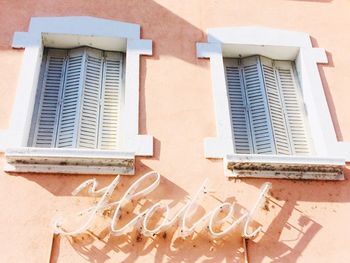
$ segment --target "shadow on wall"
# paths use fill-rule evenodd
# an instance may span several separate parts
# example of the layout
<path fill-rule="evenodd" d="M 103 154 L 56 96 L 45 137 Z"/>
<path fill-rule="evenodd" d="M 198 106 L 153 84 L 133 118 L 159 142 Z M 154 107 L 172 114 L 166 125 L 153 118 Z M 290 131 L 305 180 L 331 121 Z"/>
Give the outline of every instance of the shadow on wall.
<path fill-rule="evenodd" d="M 322 229 L 322 225 L 308 216 L 314 210 L 323 209 L 324 205 L 322 202 L 349 202 L 350 198 L 347 181 L 339 182 L 296 181 L 284 180 L 272 180 L 273 187 L 264 205 L 257 213 L 264 214 L 273 213 L 272 220 L 257 241 L 253 240 L 248 242 L 248 251 L 252 262 L 262 262 L 268 258 L 272 262 L 296 262 L 313 238 Z M 63 247 L 68 243 L 81 257 L 90 262 L 105 262 L 113 257 L 111 252 L 119 253 L 126 258 L 119 262 L 134 262 L 148 254 L 154 254 L 154 262 L 178 262 L 182 261 L 189 262 L 200 260 L 203 256 L 207 257 L 204 262 L 222 262 L 227 261 L 240 262 L 243 255 L 241 244 L 237 231 L 219 240 L 211 240 L 204 231 L 200 231 L 185 239 L 178 237 L 174 228 L 153 237 L 144 237 L 135 229 L 125 236 L 116 237 L 109 235 L 109 229 L 106 222 L 110 222 L 110 215 L 104 217 L 105 223 L 90 229 L 87 233 L 74 237 L 55 237 L 53 254 L 51 262 L 56 262 L 59 258 L 62 242 L 66 243 Z M 174 183 L 162 176 L 160 187 L 147 197 L 148 202 L 142 199 L 123 208 L 122 219 L 127 221 L 135 217 L 137 208 L 143 207 L 142 210 L 161 200 L 170 200 L 170 208 L 176 211 L 176 207 L 184 205 L 185 200 L 180 200 L 179 196 L 188 196 L 188 193 Z M 214 195 L 210 195 L 209 199 L 214 199 L 220 203 L 229 202 L 236 204 L 235 219 L 243 214 L 247 209 L 236 203 L 236 198 L 232 196 L 224 200 L 220 200 Z M 242 182 L 258 187 L 266 180 L 260 179 L 246 179 Z M 197 219 L 205 213 L 204 208 L 200 206 Z M 156 225 L 162 218 L 153 218 L 152 226 Z M 284 239 L 283 232 L 288 232 L 292 239 Z M 300 200 L 304 202 L 303 211 L 298 208 Z M 337 211 L 335 207 L 330 213 L 336 215 Z M 305 201 L 309 202 L 309 208 L 305 208 Z M 254 228 L 258 226 L 258 222 L 253 222 Z M 143 169 L 151 169 L 143 165 Z M 298 193 L 292 190 L 298 188 Z M 325 204 L 329 209 L 329 203 Z"/>
<path fill-rule="evenodd" d="M 154 48 L 152 59 L 158 59 L 160 55 L 169 55 L 195 64 L 199 63 L 196 57 L 195 43 L 205 41 L 205 35 L 202 30 L 152 0 L 134 0 L 126 1 L 120 0 L 101 2 L 97 9 L 94 1 L 85 1 L 81 2 L 67 1 L 64 5 L 64 13 L 62 10 L 62 3 L 55 2 L 48 4 L 47 1 L 40 0 L 34 5 L 30 5 L 26 6 L 26 12 L 27 16 L 19 15 L 22 9 L 16 7 L 17 2 L 10 2 L 3 6 L 3 21 L 7 21 L 6 26 L 0 27 L 3 31 L 0 41 L 0 48 L 11 48 L 13 33 L 17 31 L 27 32 L 30 18 L 37 16 L 90 16 L 127 22 L 130 23 L 136 23 L 141 25 L 141 37 L 147 39 L 152 39 Z"/>
<path fill-rule="evenodd" d="M 114 253 L 119 253 L 118 262 L 134 262 L 149 254 L 153 255 L 154 262 L 194 262 L 204 257 L 207 259 L 204 262 L 240 262 L 243 255 L 240 234 L 236 231 L 222 239 L 216 240 L 212 240 L 208 237 L 205 226 L 202 231 L 196 232 L 188 238 L 180 238 L 177 232 L 178 227 L 176 226 L 155 236 L 149 237 L 142 236 L 135 228 L 125 235 L 119 236 L 113 236 L 109 234 L 109 226 L 113 212 L 109 213 L 108 212 L 97 218 L 96 224 L 85 233 L 74 237 L 69 237 L 55 236 L 53 242 L 53 249 L 50 262 L 53 263 L 63 259 L 60 250 L 68 245 L 72 248 L 85 260 L 89 262 L 105 262 L 113 258 Z M 165 177 L 161 177 L 161 185 L 155 190 L 147 196 L 147 201 L 144 197 L 139 200 L 130 202 L 124 206 L 120 217 L 121 225 L 116 225 L 120 227 L 131 220 L 140 212 L 150 207 L 154 204 L 162 200 L 167 200 L 172 214 L 179 210 L 186 202 L 189 196 L 188 193 Z M 118 200 L 120 196 L 137 176 L 123 178 L 117 194 L 113 196 L 113 200 Z M 149 227 L 153 228 L 163 220 L 162 215 L 156 213 L 150 220 Z M 207 197 L 212 202 L 218 203 L 229 202 L 235 203 L 236 199 L 232 196 L 225 200 L 220 200 L 211 194 Z M 204 208 L 200 204 L 197 211 L 193 216 L 195 221 L 202 217 L 206 212 Z M 247 209 L 239 205 L 235 205 L 235 212 L 234 216 L 237 218 L 243 214 Z M 148 166 L 142 165 L 143 173 L 151 170 Z M 251 222 L 254 228 L 260 225 L 256 222 Z"/>
<path fill-rule="evenodd" d="M 257 242 L 251 241 L 247 242 L 248 251 L 255 251 L 251 256 L 251 260 L 254 262 L 262 262 L 267 259 L 271 262 L 296 262 L 316 234 L 322 229 L 321 225 L 306 215 L 305 212 L 298 209 L 298 200 L 296 196 L 290 193 L 285 196 L 285 186 L 284 189 L 277 189 L 270 191 L 270 195 L 264 209 L 271 210 L 279 209 L 280 210 L 269 225 L 261 239 Z M 294 238 L 286 240 L 283 237 L 284 232 L 293 233 Z M 280 198 L 283 198 L 284 204 L 280 204 Z M 317 205 L 313 205 L 311 209 L 317 209 Z M 272 247 L 274 249 L 268 249 Z"/>
<path fill-rule="evenodd" d="M 308 2 L 323 3 L 328 3 L 334 1 L 332 0 L 287 0 L 290 1 L 295 1 L 304 2 Z"/>
<path fill-rule="evenodd" d="M 152 0 L 132 1 L 127 1 L 117 0 L 99 4 L 99 9 L 87 1 L 82 5 L 73 1 L 66 2 L 64 6 L 64 14 L 62 14 L 62 7 L 61 3 L 48 3 L 44 1 L 39 1 L 34 5 L 26 6 L 26 14 L 33 16 L 75 16 L 79 15 L 101 17 L 102 13 L 104 18 L 140 24 L 142 38 L 153 39 L 153 56 L 149 57 L 142 57 L 140 65 L 141 74 L 140 85 L 140 112 L 139 125 L 141 134 L 147 134 L 146 122 L 147 118 L 147 111 L 145 87 L 145 79 L 147 75 L 147 68 L 146 64 L 148 60 L 157 60 L 161 56 L 171 56 L 199 66 L 209 66 L 203 59 L 196 59 L 196 42 L 205 42 L 206 38 L 205 33 L 199 28 L 170 11 Z M 7 21 L 6 27 L 0 27 L 2 30 L 2 37 L 0 40 L 0 48 L 10 48 L 14 31 L 27 31 L 30 18 L 29 16 L 20 15 L 21 9 L 16 7 L 17 3 L 13 1 L 3 6 L 4 12 L 3 19 Z M 343 138 L 328 84 L 321 66 L 319 68 L 324 88 L 338 140 L 342 140 Z M 287 0 L 292 1 L 326 3 L 333 0 Z M 333 66 L 331 54 L 327 52 L 328 58 L 330 62 L 327 66 Z M 313 46 L 318 47 L 316 39 L 312 38 Z M 128 10 L 128 12 L 120 12 L 120 10 Z M 198 5 L 202 4 L 198 1 Z"/>
<path fill-rule="evenodd" d="M 261 262 L 268 259 L 274 262 L 294 262 L 298 259 L 315 236 L 322 229 L 322 225 L 308 215 L 323 209 L 327 207 L 330 216 L 337 215 L 337 206 L 332 207 L 332 203 L 350 203 L 349 181 L 319 181 L 279 180 L 270 180 L 273 186 L 260 214 L 269 214 L 271 221 L 265 223 L 264 234 L 260 236 L 260 240 L 253 240 L 248 242 L 249 255 L 252 262 Z M 119 253 L 126 258 L 120 262 L 134 262 L 149 254 L 154 254 L 155 262 L 178 262 L 182 261 L 191 262 L 200 260 L 204 256 L 208 259 L 203 262 L 222 262 L 227 261 L 240 262 L 244 254 L 237 231 L 220 240 L 211 240 L 204 231 L 198 232 L 186 239 L 178 238 L 173 229 L 151 238 L 144 237 L 135 230 L 124 236 L 116 237 L 109 235 L 108 223 L 104 222 L 99 228 L 91 229 L 85 234 L 74 238 L 68 237 L 55 237 L 53 245 L 52 262 L 58 262 L 60 258 L 60 252 L 65 251 L 67 244 L 77 252 L 81 257 L 90 262 L 105 262 L 113 258 L 113 253 Z M 135 214 L 134 209 L 141 205 L 144 210 L 160 200 L 167 200 L 171 209 L 175 211 L 184 204 L 189 195 L 185 190 L 172 181 L 162 176 L 160 186 L 147 197 L 148 202 L 143 199 L 124 210 L 123 219 L 133 218 Z M 50 181 L 47 177 L 40 175 L 27 175 L 23 177 L 40 185 L 56 196 L 70 196 L 73 188 L 92 176 L 56 176 L 50 175 Z M 113 198 L 118 199 L 135 180 L 141 175 L 153 169 L 142 163 L 142 159 L 137 159 L 137 175 L 123 177 L 117 192 Z M 227 182 L 231 184 L 239 183 L 251 185 L 258 189 L 267 180 L 261 179 L 245 179 Z M 219 203 L 229 202 L 236 203 L 235 196 L 230 196 L 225 200 L 221 200 L 214 195 L 209 196 Z M 111 176 L 98 176 L 101 187 L 111 182 Z M 236 219 L 247 209 L 236 204 Z M 286 231 L 288 237 L 293 236 L 294 240 L 287 240 L 283 238 Z M 62 203 L 63 207 L 72 202 L 72 198 Z M 199 213 L 204 214 L 204 208 L 199 206 Z M 298 208 L 300 202 L 304 203 L 302 210 Z M 350 177 L 350 172 L 346 169 L 346 178 Z M 109 222 L 110 217 L 104 218 Z"/>
<path fill-rule="evenodd" d="M 248 242 L 248 250 L 256 252 L 251 255 L 253 262 L 261 262 L 267 258 L 273 262 L 296 262 L 313 238 L 322 228 L 320 224 L 308 216 L 314 212 L 329 210 L 328 211 L 330 217 L 337 216 L 338 210 L 336 203 L 341 202 L 345 203 L 350 202 L 349 183 L 347 179 L 343 181 L 281 180 L 270 180 L 273 186 L 269 193 L 269 196 L 265 205 L 265 209 L 272 212 L 278 211 L 278 213 L 269 224 L 269 225 L 259 242 L 251 241 Z M 258 187 L 266 180 L 263 179 L 244 179 L 244 183 Z M 295 238 L 291 240 L 283 240 L 283 232 L 292 232 Z M 350 170 L 345 168 L 345 178 L 350 178 Z M 303 202 L 303 210 L 298 209 L 299 202 Z M 332 203 L 335 204 L 332 209 Z M 308 202 L 307 206 L 304 202 Z M 273 250 L 269 249 L 273 246 Z"/>
<path fill-rule="evenodd" d="M 322 225 L 307 215 L 326 207 L 331 210 L 330 213 L 336 216 L 337 208 L 332 209 L 329 203 L 350 202 L 349 181 L 336 182 L 285 180 L 271 180 L 273 187 L 260 213 L 264 214 L 273 213 L 272 220 L 264 230 L 264 234 L 260 236 L 260 240 L 253 240 L 248 242 L 249 255 L 252 262 L 261 262 L 267 258 L 273 262 L 294 262 L 298 259 L 309 244 L 322 228 Z M 89 262 L 105 262 L 113 257 L 112 252 L 119 253 L 126 258 L 119 262 L 134 262 L 148 254 L 154 254 L 154 262 L 178 262 L 182 261 L 193 262 L 204 256 L 208 259 L 203 262 L 222 262 L 227 261 L 240 262 L 243 255 L 241 244 L 238 233 L 234 232 L 221 240 L 211 240 L 204 231 L 197 232 L 189 238 L 183 239 L 178 237 L 175 233 L 175 228 L 150 238 L 145 237 L 135 230 L 124 236 L 116 237 L 109 235 L 109 230 L 106 223 L 103 227 L 99 226 L 82 235 L 75 237 L 55 237 L 54 242 L 54 248 L 51 262 L 56 262 L 59 258 L 62 242 L 67 243 L 82 257 Z M 141 200 L 123 209 L 122 219 L 128 220 L 136 215 L 135 209 L 140 205 L 144 208 L 149 207 L 160 200 L 170 200 L 170 207 L 176 211 L 176 207 L 183 205 L 185 201 L 182 197 L 189 196 L 187 192 L 173 182 L 162 176 L 160 187 L 147 197 L 147 201 Z M 230 182 L 235 183 L 249 184 L 259 188 L 265 179 L 245 179 L 244 181 Z M 123 183 L 118 191 L 123 192 L 137 177 L 123 177 L 123 182 L 127 181 L 126 186 Z M 232 196 L 224 200 L 218 199 L 214 194 L 209 197 L 221 203 L 228 202 L 236 203 L 236 199 Z M 236 219 L 247 209 L 236 204 Z M 144 165 L 140 165 L 142 173 L 152 170 Z M 287 236 L 295 238 L 287 240 L 283 237 L 285 232 L 290 232 Z M 204 208 L 199 206 L 199 216 L 204 215 Z M 303 202 L 303 210 L 298 208 L 299 202 Z M 309 202 L 309 207 L 305 207 L 305 202 Z M 110 218 L 108 215 L 105 219 L 109 222 Z M 254 227 L 259 225 L 254 221 Z M 346 178 L 350 175 L 348 170 Z M 160 222 L 155 220 L 154 224 Z"/>
<path fill-rule="evenodd" d="M 97 9 L 94 1 L 86 1 L 80 2 L 68 1 L 63 4 L 56 2 L 48 4 L 48 2 L 39 0 L 35 4 L 26 6 L 26 17 L 22 13 L 22 8 L 18 7 L 16 2 L 8 2 L 3 7 L 3 21 L 7 21 L 6 26 L 0 26 L 2 32 L 2 36 L 0 40 L 0 49 L 10 49 L 14 32 L 19 31 L 27 32 L 29 23 L 31 17 L 40 16 L 90 16 L 128 22 L 129 23 L 136 23 L 141 25 L 141 37 L 145 39 L 151 39 L 153 43 L 153 56 L 142 56 L 140 63 L 140 103 L 139 130 L 141 134 L 147 134 L 146 120 L 147 118 L 147 108 L 145 96 L 145 81 L 147 74 L 147 61 L 152 60 L 158 60 L 160 56 L 171 56 L 182 60 L 188 63 L 195 64 L 199 66 L 208 66 L 205 60 L 198 60 L 196 56 L 196 42 L 202 42 L 206 41 L 205 33 L 200 29 L 152 0 L 134 0 L 126 1 L 120 0 L 100 2 Z M 61 10 L 64 5 L 64 12 Z M 128 10 L 122 12 L 119 10 Z"/>
<path fill-rule="evenodd" d="M 255 262 L 261 262 L 265 251 L 272 251 L 268 247 L 273 246 L 273 254 L 265 255 L 276 262 L 295 262 L 309 243 L 322 227 L 319 223 L 313 220 L 297 207 L 299 201 L 314 203 L 309 209 L 315 209 L 324 202 L 339 203 L 350 203 L 349 181 L 327 182 L 272 180 L 273 188 L 267 203 L 264 207 L 266 212 L 280 210 L 269 226 L 259 242 L 249 241 L 248 248 L 256 255 Z M 107 1 L 99 4 L 97 9 L 94 1 L 85 1 L 83 5 L 72 1 L 67 1 L 64 7 L 65 15 L 87 15 L 100 17 L 102 12 L 106 18 L 141 24 L 142 28 L 142 37 L 153 40 L 155 54 L 151 57 L 142 57 L 141 62 L 140 101 L 140 133 L 147 133 L 146 121 L 147 109 L 145 94 L 145 88 L 146 64 L 148 60 L 157 60 L 161 56 L 170 56 L 178 58 L 188 63 L 200 65 L 208 65 L 196 58 L 195 42 L 205 41 L 205 36 L 202 30 L 183 19 L 172 12 L 151 0 L 140 1 Z M 154 238 L 144 238 L 135 231 L 122 237 L 112 237 L 108 235 L 106 229 L 101 229 L 73 239 L 56 237 L 53 244 L 52 262 L 56 262 L 59 258 L 61 242 L 65 239 L 85 259 L 91 262 L 104 262 L 110 259 L 108 255 L 110 251 L 122 252 L 128 255 L 123 262 L 134 262 L 141 256 L 151 252 L 155 254 L 155 262 L 161 262 L 166 259 L 170 262 L 186 261 L 191 262 L 197 260 L 203 255 L 208 257 L 207 262 L 233 261 L 238 263 L 242 257 L 241 248 L 236 246 L 240 242 L 235 234 L 222 240 L 210 240 L 201 233 L 197 233 L 188 240 L 184 240 L 174 237 L 174 231 L 163 233 Z M 74 188 L 92 176 L 73 176 L 51 175 L 49 181 L 47 176 L 37 175 L 20 175 L 25 178 L 36 183 L 57 197 L 70 196 Z M 0 48 L 10 48 L 13 32 L 18 31 L 26 31 L 30 17 L 22 18 L 16 1 L 11 1 L 4 6 L 3 19 L 9 21 L 0 41 Z M 153 203 L 160 199 L 166 199 L 171 200 L 171 207 L 181 204 L 181 200 L 189 194 L 175 183 L 162 176 L 162 188 L 173 190 L 165 192 L 158 190 L 149 196 Z M 42 1 L 38 1 L 34 4 L 26 6 L 26 14 L 33 16 L 62 16 L 62 8 L 61 3 Z M 132 177 L 124 177 L 118 193 L 123 193 L 127 187 L 141 175 L 153 169 L 143 164 L 141 157 L 136 159 L 137 174 Z M 337 130 L 338 140 L 342 138 L 336 115 L 335 109 L 323 71 L 320 65 L 321 76 L 334 124 Z M 297 236 L 292 245 L 286 245 L 286 240 L 280 240 L 282 232 L 287 230 L 293 231 Z M 155 153 L 153 159 L 160 160 L 161 141 L 155 139 L 154 149 Z M 249 184 L 259 188 L 265 180 L 251 179 L 245 179 L 243 183 Z M 111 176 L 97 176 L 102 185 L 107 185 L 111 180 Z M 291 222 L 291 213 L 297 213 L 298 222 Z M 332 0 L 315 1 L 306 0 L 293 0 L 326 3 Z M 330 52 L 328 54 L 330 63 L 326 66 L 333 66 Z M 24 19 L 18 29 L 18 19 Z M 244 211 L 244 207 L 239 207 L 238 212 Z M 317 42 L 313 39 L 313 44 L 317 47 Z M 298 191 L 291 192 L 297 187 Z M 120 10 L 129 10 L 121 13 Z"/>
<path fill-rule="evenodd" d="M 331 116 L 331 117 L 338 141 L 343 141 L 343 137 L 339 123 L 337 116 L 336 109 L 331 93 L 323 68 L 326 67 L 335 67 L 332 55 L 330 52 L 326 51 L 327 58 L 328 60 L 328 64 L 318 64 L 318 68 L 320 75 L 324 91 L 324 93 L 326 97 L 327 103 Z M 317 39 L 313 37 L 309 37 L 311 38 L 312 46 L 316 48 L 320 48 L 318 44 Z"/>

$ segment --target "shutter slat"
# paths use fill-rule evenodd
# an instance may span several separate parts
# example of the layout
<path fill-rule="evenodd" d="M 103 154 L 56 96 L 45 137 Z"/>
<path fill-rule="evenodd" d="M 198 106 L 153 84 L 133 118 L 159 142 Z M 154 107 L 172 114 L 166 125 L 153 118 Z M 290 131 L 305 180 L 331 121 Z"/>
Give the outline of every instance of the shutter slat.
<path fill-rule="evenodd" d="M 78 148 L 88 148 L 92 149 L 97 148 L 99 118 L 100 106 L 100 96 L 102 76 L 103 60 L 103 52 L 96 50 L 88 49 L 85 70 L 85 79 L 83 89 L 81 112 L 78 140 Z"/>
<path fill-rule="evenodd" d="M 59 100 L 61 92 L 65 66 L 66 51 L 50 49 L 48 51 L 43 83 L 39 105 L 38 118 L 34 135 L 33 146 L 36 147 L 55 147 L 55 137 L 57 128 L 59 112 Z"/>
<path fill-rule="evenodd" d="M 77 49 L 69 52 L 65 77 L 65 82 L 62 99 L 61 111 L 60 115 L 57 139 L 57 148 L 75 148 L 77 145 L 77 130 L 79 125 L 80 103 L 81 98 L 80 97 L 83 80 L 84 62 L 84 49 Z"/>
<path fill-rule="evenodd" d="M 275 154 L 275 149 L 269 112 L 268 107 L 262 75 L 261 69 L 260 62 L 258 57 L 249 57 L 251 58 L 242 59 L 243 70 L 244 74 L 244 81 L 246 96 L 248 104 L 251 131 L 254 149 L 254 153 L 261 154 Z"/>
<path fill-rule="evenodd" d="M 233 135 L 234 145 L 236 153 L 245 154 L 252 153 L 251 137 L 249 129 L 249 122 L 246 104 L 244 93 L 244 89 L 241 76 L 240 70 L 236 59 L 224 59 L 225 68 L 227 89 L 228 91 L 229 103 L 231 118 L 231 124 Z"/>
<path fill-rule="evenodd" d="M 276 65 L 277 74 L 280 85 L 281 92 L 285 111 L 286 119 L 290 135 L 290 138 L 294 154 L 298 154 L 303 155 L 308 154 L 311 152 L 309 140 L 307 131 L 306 126 L 306 122 L 305 111 L 303 105 L 302 97 L 300 93 L 299 88 L 294 77 L 293 66 L 291 62 L 277 62 Z"/>
<path fill-rule="evenodd" d="M 116 149 L 118 146 L 119 122 L 120 122 L 120 100 L 122 89 L 122 65 L 123 67 L 122 55 L 121 53 L 111 52 L 105 52 L 105 59 L 104 76 L 102 88 L 102 100 L 100 121 L 99 142 L 99 149 Z"/>
<path fill-rule="evenodd" d="M 276 73 L 274 68 L 272 64 L 272 60 L 264 58 L 261 58 L 262 67 L 263 71 L 265 86 L 268 100 L 269 108 L 273 130 L 275 142 L 276 149 L 276 153 L 283 155 L 290 155 L 292 152 L 289 139 L 288 132 L 286 125 L 286 121 L 284 116 L 283 105 L 281 99 L 281 95 L 279 90 L 278 83 Z"/>

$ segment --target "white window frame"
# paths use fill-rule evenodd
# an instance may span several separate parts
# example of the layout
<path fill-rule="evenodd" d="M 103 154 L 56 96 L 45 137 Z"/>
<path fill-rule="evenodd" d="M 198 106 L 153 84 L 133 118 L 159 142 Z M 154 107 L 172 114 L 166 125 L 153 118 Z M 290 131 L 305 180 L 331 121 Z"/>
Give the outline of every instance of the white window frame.
<path fill-rule="evenodd" d="M 327 56 L 325 50 L 321 48 L 313 48 L 309 35 L 301 32 L 296 32 L 260 27 L 231 27 L 227 28 L 216 28 L 208 29 L 208 43 L 197 43 L 197 58 L 210 58 L 210 66 L 216 122 L 217 137 L 205 138 L 204 143 L 205 158 L 224 158 L 226 176 L 239 176 L 226 168 L 234 162 L 245 161 L 254 163 L 287 164 L 292 163 L 298 165 L 313 164 L 319 164 L 339 166 L 345 166 L 345 160 L 350 161 L 350 142 L 338 142 L 327 103 L 318 69 L 317 63 L 328 63 Z M 224 69 L 223 57 L 245 57 L 252 55 L 260 55 L 277 60 L 290 60 L 295 61 L 296 68 L 303 95 L 305 105 L 308 115 L 308 121 L 312 140 L 316 142 L 314 146 L 315 156 L 304 158 L 293 156 L 284 157 L 276 156 L 238 155 L 234 153 L 233 138 L 231 129 L 229 108 Z M 270 177 L 268 174 L 263 176 L 257 170 L 254 177 Z M 316 179 L 311 174 L 307 174 L 303 179 L 307 178 Z M 300 176 L 292 176 L 288 178 L 300 178 Z M 324 179 L 334 179 L 333 175 Z M 344 176 L 339 176 L 335 179 L 342 179 Z M 287 178 L 284 174 L 280 178 Z"/>
<path fill-rule="evenodd" d="M 13 48 L 25 48 L 22 67 L 18 85 L 9 129 L 0 132 L 0 150 L 5 151 L 9 165 L 4 169 L 8 171 L 27 172 L 84 173 L 113 173 L 134 174 L 134 156 L 153 156 L 153 137 L 149 135 L 139 135 L 139 67 L 141 55 L 152 55 L 152 40 L 140 39 L 140 26 L 141 25 L 91 17 L 75 16 L 71 17 L 35 17 L 31 18 L 28 32 L 15 32 L 12 45 Z M 85 150 L 79 149 L 38 149 L 27 147 L 28 138 L 31 124 L 44 47 L 63 48 L 73 48 L 80 46 L 88 46 L 111 51 L 126 52 L 125 71 L 125 88 L 122 119 L 121 124 L 122 129 L 120 149 L 115 151 Z M 42 162 L 46 157 L 60 160 L 57 166 L 43 165 Z M 32 156 L 36 161 L 29 163 L 22 161 Z M 89 162 L 93 156 L 99 157 L 99 161 Z M 110 160 L 115 160 L 113 167 L 109 164 Z"/>

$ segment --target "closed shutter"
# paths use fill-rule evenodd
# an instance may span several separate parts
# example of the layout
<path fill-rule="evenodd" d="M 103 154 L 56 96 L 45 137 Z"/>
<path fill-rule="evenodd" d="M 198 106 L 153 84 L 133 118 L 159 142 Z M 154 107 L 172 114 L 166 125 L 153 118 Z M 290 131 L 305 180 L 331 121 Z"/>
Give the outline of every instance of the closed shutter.
<path fill-rule="evenodd" d="M 274 61 L 264 57 L 255 56 L 242 59 L 224 59 L 226 82 L 228 91 L 232 130 L 236 153 L 274 154 L 285 155 L 299 154 L 303 155 L 311 153 L 310 140 L 307 133 L 305 111 L 303 107 L 303 100 L 295 76 L 292 62 L 288 61 Z"/>
<path fill-rule="evenodd" d="M 121 95 L 122 89 L 122 75 L 123 57 L 121 53 L 113 52 L 105 52 L 104 77 L 102 87 L 102 100 L 100 121 L 99 142 L 99 149 L 116 149 L 118 145 L 118 136 L 119 132 Z"/>
<path fill-rule="evenodd" d="M 280 89 L 279 88 L 275 69 L 273 66 L 272 60 L 262 57 L 261 56 L 261 61 L 266 91 L 271 119 L 276 149 L 276 153 L 284 155 L 290 155 L 292 152 L 290 144 L 286 122 L 284 114 L 283 105 L 281 99 Z"/>
<path fill-rule="evenodd" d="M 33 145 L 35 147 L 54 147 L 59 114 L 59 103 L 63 84 L 65 65 L 65 60 L 67 53 L 65 50 L 61 50 L 49 49 L 47 55 L 46 64 L 44 68 L 44 75 L 39 104 L 38 117 L 34 134 Z"/>
<path fill-rule="evenodd" d="M 88 148 L 92 149 L 97 148 L 98 132 L 99 117 L 100 109 L 100 98 L 102 78 L 103 64 L 103 51 L 87 48 L 86 51 L 86 63 L 84 75 L 82 98 L 80 114 L 80 123 L 78 133 L 78 148 Z"/>
<path fill-rule="evenodd" d="M 82 87 L 84 78 L 83 78 L 85 66 L 85 60 L 84 49 L 80 48 L 69 51 L 66 71 L 65 78 L 63 94 L 62 99 L 60 116 L 58 129 L 57 142 L 56 147 L 61 148 L 77 148 L 77 134 L 79 122 L 79 118 Z"/>
<path fill-rule="evenodd" d="M 119 52 L 106 52 L 91 48 L 78 48 L 67 51 L 63 50 L 49 49 L 43 74 L 43 81 L 38 109 L 38 117 L 35 121 L 36 125 L 33 129 L 33 146 L 40 147 L 103 149 L 117 149 L 120 130 L 120 112 L 123 81 L 123 54 Z"/>
<path fill-rule="evenodd" d="M 243 69 L 244 83 L 248 108 L 248 112 L 250 119 L 250 126 L 252 137 L 254 153 L 261 154 L 275 154 L 275 149 L 270 118 L 270 115 L 264 85 L 261 67 L 259 57 L 256 56 L 243 59 L 241 61 Z"/>
<path fill-rule="evenodd" d="M 242 73 L 239 67 L 237 59 L 224 59 L 224 63 L 225 69 L 226 80 L 229 102 L 231 122 L 235 152 L 241 154 L 246 154 L 253 153 L 251 142 L 251 136 L 249 128 L 249 119 L 242 77 Z"/>
<path fill-rule="evenodd" d="M 293 150 L 293 154 L 299 155 L 297 154 L 303 155 L 308 154 L 311 152 L 306 124 L 305 110 L 300 90 L 297 81 L 294 76 L 293 63 L 288 61 L 277 61 L 275 64 L 276 68 L 277 76 L 279 83 L 285 112 L 286 120 L 290 136 L 291 146 Z"/>

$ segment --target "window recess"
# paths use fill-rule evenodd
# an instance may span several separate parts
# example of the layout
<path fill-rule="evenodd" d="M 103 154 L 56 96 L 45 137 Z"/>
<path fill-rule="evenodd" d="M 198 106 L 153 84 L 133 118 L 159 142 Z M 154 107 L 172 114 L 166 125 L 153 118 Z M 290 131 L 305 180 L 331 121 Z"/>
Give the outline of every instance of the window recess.
<path fill-rule="evenodd" d="M 343 180 L 344 176 L 345 159 L 349 159 L 349 143 L 337 141 L 318 68 L 319 63 L 328 63 L 325 49 L 313 47 L 310 37 L 307 33 L 255 26 L 244 26 L 240 27 L 229 27 L 211 28 L 207 29 L 208 43 L 197 43 L 197 58 L 210 58 L 210 65 L 216 126 L 216 136 L 204 138 L 204 153 L 206 158 L 223 158 L 225 175 L 229 177 L 246 177 L 325 180 Z"/>
<path fill-rule="evenodd" d="M 153 136 L 139 133 L 139 92 L 140 56 L 152 55 L 152 41 L 140 38 L 141 25 L 94 17 L 78 16 L 61 17 L 32 17 L 27 32 L 14 32 L 12 48 L 24 48 L 24 57 L 9 128 L 0 132 L 0 151 L 4 152 L 7 160 L 4 170 L 8 172 L 40 173 L 111 174 L 134 174 L 134 156 L 153 156 Z"/>
<path fill-rule="evenodd" d="M 50 148 L 72 148 L 114 150 L 118 149 L 120 127 L 121 101 L 123 85 L 123 53 L 117 52 L 109 52 L 85 47 L 67 50 L 57 49 L 46 49 L 42 67 L 42 79 L 39 84 L 36 108 L 34 113 L 28 145 L 33 147 Z"/>
<path fill-rule="evenodd" d="M 232 133 L 235 153 L 240 154 L 288 155 L 308 155 L 312 154 L 312 146 L 309 134 L 306 113 L 303 102 L 294 67 L 294 62 L 290 61 L 281 61 L 269 59 L 261 56 L 252 56 L 238 59 L 234 58 L 224 58 L 224 64 L 229 104 Z"/>

